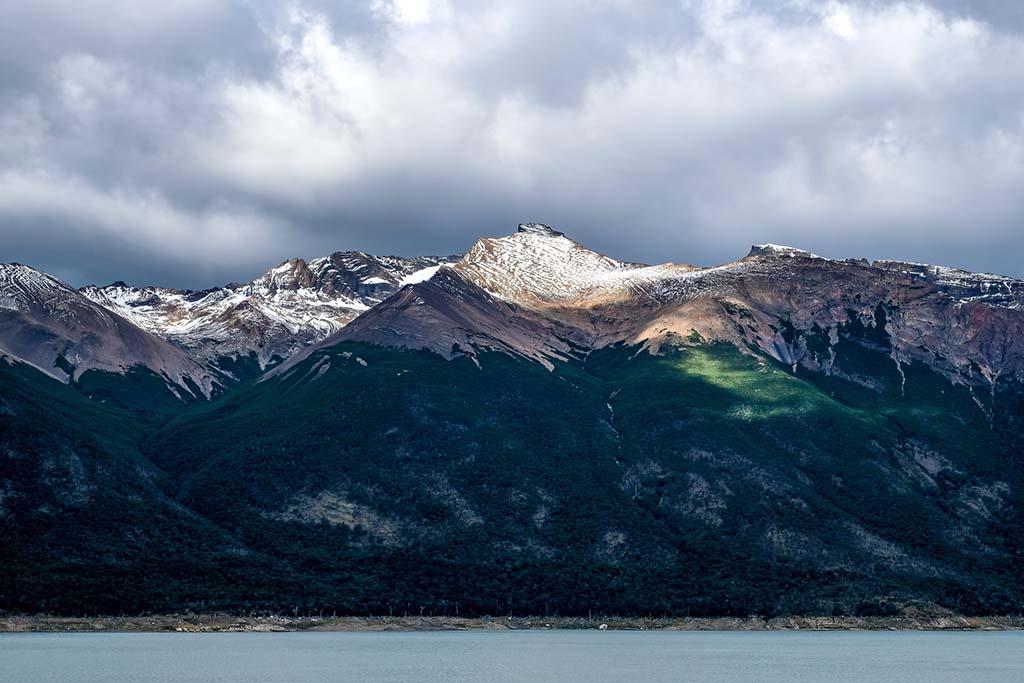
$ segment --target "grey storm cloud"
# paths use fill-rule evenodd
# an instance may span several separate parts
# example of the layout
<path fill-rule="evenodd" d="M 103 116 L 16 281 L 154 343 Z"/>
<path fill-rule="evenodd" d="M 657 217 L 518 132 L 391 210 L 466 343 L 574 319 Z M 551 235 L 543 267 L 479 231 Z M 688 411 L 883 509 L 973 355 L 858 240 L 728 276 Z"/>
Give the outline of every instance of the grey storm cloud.
<path fill-rule="evenodd" d="M 353 248 L 375 253 L 450 253 L 466 249 L 478 236 L 500 234 L 527 220 L 549 222 L 590 247 L 633 261 L 714 264 L 742 256 L 751 242 L 787 243 L 834 257 L 903 258 L 1024 276 L 1024 24 L 1024 7 L 994 0 L 909 2 L 870 0 L 592 0 L 492 2 L 469 0 L 370 0 L 363 2 L 232 0 L 181 0 L 160 5 L 125 0 L 0 0 L 0 259 L 30 263 L 77 284 L 115 280 L 198 287 L 251 278 L 285 258 Z"/>

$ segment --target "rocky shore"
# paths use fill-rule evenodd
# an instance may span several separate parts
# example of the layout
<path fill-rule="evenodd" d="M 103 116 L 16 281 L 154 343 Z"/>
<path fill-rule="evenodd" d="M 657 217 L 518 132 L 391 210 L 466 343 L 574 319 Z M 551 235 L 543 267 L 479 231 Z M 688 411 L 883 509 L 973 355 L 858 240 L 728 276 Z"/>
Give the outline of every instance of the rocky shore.
<path fill-rule="evenodd" d="M 61 617 L 41 615 L 0 616 L 0 632 L 276 632 L 299 631 L 414 631 L 459 630 L 527 630 L 560 629 L 702 631 L 849 630 L 906 630 L 929 631 L 962 630 L 1024 630 L 1024 617 L 1001 616 L 971 617 L 952 615 L 928 616 L 868 617 L 800 616 L 765 619 L 757 617 L 733 618 L 614 618 L 594 619 L 571 617 L 496 617 L 466 618 L 437 616 L 433 617 L 384 617 L 244 616 L 218 614 L 183 614 L 179 615 L 72 617 Z"/>

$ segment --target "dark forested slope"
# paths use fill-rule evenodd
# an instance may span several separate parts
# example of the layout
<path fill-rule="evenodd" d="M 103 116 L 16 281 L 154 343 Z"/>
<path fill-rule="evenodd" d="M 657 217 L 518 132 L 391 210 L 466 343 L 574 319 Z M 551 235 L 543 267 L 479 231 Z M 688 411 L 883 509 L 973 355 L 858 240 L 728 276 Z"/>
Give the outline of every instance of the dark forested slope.
<path fill-rule="evenodd" d="M 164 425 L 142 423 L 19 367 L 4 367 L 3 539 L 10 556 L 3 569 L 3 606 L 27 610 L 104 611 L 191 609 L 327 610 L 342 613 L 630 613 L 634 614 L 887 613 L 919 600 L 966 612 L 1003 613 L 1022 610 L 1021 444 L 1013 423 L 991 424 L 970 393 L 920 365 L 903 371 L 851 337 L 839 360 L 850 372 L 877 378 L 875 389 L 821 374 L 800 373 L 728 344 L 696 344 L 655 355 L 617 346 L 551 370 L 498 352 L 448 361 L 435 354 L 346 343 L 319 350 L 286 373 L 249 386 L 216 403 L 192 408 Z M 1020 417 L 1019 400 L 1007 391 L 1005 415 Z"/>

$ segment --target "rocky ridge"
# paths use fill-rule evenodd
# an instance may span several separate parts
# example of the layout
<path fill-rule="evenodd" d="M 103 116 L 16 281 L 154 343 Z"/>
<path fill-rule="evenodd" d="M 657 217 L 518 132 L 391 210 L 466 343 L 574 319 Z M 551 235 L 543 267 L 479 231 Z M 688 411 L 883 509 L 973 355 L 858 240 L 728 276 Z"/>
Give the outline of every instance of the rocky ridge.
<path fill-rule="evenodd" d="M 919 361 L 960 383 L 992 391 L 999 381 L 1024 378 L 1024 282 L 1001 276 L 968 273 L 956 269 L 888 261 L 834 260 L 789 247 L 758 245 L 737 262 L 705 268 L 670 263 L 654 266 L 620 262 L 589 250 L 547 226 L 527 223 L 511 236 L 480 239 L 460 261 L 376 307 L 324 343 L 347 340 L 433 350 L 449 357 L 473 352 L 474 347 L 502 349 L 546 363 L 562 360 L 615 344 L 642 345 L 655 352 L 662 345 L 722 341 L 761 352 L 786 365 L 830 373 L 836 344 L 851 327 L 877 330 L 880 344 L 898 369 Z"/>
<path fill-rule="evenodd" d="M 640 345 L 656 353 L 662 345 L 720 341 L 762 353 L 794 369 L 802 367 L 827 374 L 835 371 L 835 347 L 852 328 L 876 331 L 877 343 L 899 371 L 918 361 L 977 391 L 979 404 L 992 411 L 999 382 L 1024 379 L 1024 282 L 1009 277 L 899 261 L 835 260 L 781 245 L 756 245 L 739 261 L 712 267 L 667 263 L 653 266 L 620 261 L 591 250 L 544 224 L 526 223 L 510 236 L 479 239 L 463 257 L 377 257 L 358 252 L 340 252 L 310 261 L 289 259 L 252 282 L 198 291 L 129 286 L 122 282 L 81 288 L 81 298 L 182 349 L 169 368 L 155 360 L 156 370 L 176 377 L 200 375 L 195 366 L 206 366 L 227 383 L 236 378 L 226 359 L 255 359 L 256 373 L 284 359 L 296 363 L 319 347 L 347 340 L 397 347 L 429 349 L 450 358 L 495 348 L 548 365 L 616 344 Z M 26 288 L 48 277 L 7 266 L 7 292 L 15 292 L 22 277 Z M 123 368 L 119 360 L 90 352 L 98 368 Z"/>
<path fill-rule="evenodd" d="M 81 290 L 86 297 L 132 321 L 141 328 L 175 343 L 200 361 L 210 363 L 226 357 L 247 357 L 252 353 L 262 368 L 336 332 L 355 317 L 389 296 L 405 284 L 429 277 L 440 265 L 458 257 L 377 257 L 358 252 L 337 252 L 332 255 L 307 262 L 302 259 L 289 259 L 252 282 L 196 291 L 154 287 L 133 287 L 119 281 L 105 287 L 89 286 Z"/>

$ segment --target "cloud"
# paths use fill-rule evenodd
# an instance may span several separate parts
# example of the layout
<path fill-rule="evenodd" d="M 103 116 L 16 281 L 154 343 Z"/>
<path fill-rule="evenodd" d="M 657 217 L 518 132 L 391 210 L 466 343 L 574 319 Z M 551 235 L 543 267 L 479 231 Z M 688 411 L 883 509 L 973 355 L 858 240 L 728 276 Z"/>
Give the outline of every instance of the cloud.
<path fill-rule="evenodd" d="M 954 17 L 967 17 L 987 22 L 995 30 L 1000 31 L 1019 32 L 1024 29 L 1024 5 L 1003 0 L 932 0 L 931 5 L 936 8 Z"/>
<path fill-rule="evenodd" d="M 94 267 L 94 259 L 114 267 L 122 278 L 146 283 L 151 277 L 172 276 L 182 267 L 218 280 L 240 268 L 253 268 L 252 254 L 259 255 L 258 262 L 266 264 L 280 246 L 276 236 L 283 226 L 254 208 L 221 203 L 197 212 L 180 211 L 157 192 L 100 192 L 77 178 L 57 177 L 43 173 L 31 175 L 8 171 L 0 174 L 0 204 L 4 211 L 6 249 L 19 248 L 39 259 L 54 259 L 59 265 L 50 272 L 69 281 L 85 281 Z"/>
<path fill-rule="evenodd" d="M 521 219 L 551 222 L 588 245 L 631 260 L 712 263 L 735 259 L 753 242 L 789 242 L 827 255 L 907 258 L 1024 275 L 1021 264 L 1024 166 L 1024 25 L 998 3 L 685 0 L 484 3 L 455 0 L 372 0 L 366 3 L 185 2 L 155 17 L 126 2 L 105 2 L 106 21 L 75 20 L 82 10 L 52 0 L 16 14 L 21 42 L 0 54 L 40 47 L 0 82 L 0 260 L 27 260 L 81 282 L 121 278 L 197 287 L 250 276 L 291 255 L 315 256 L 346 247 L 386 253 L 445 253 L 465 249 L 479 235 L 505 232 Z M 88 261 L 72 245 L 94 245 Z"/>

